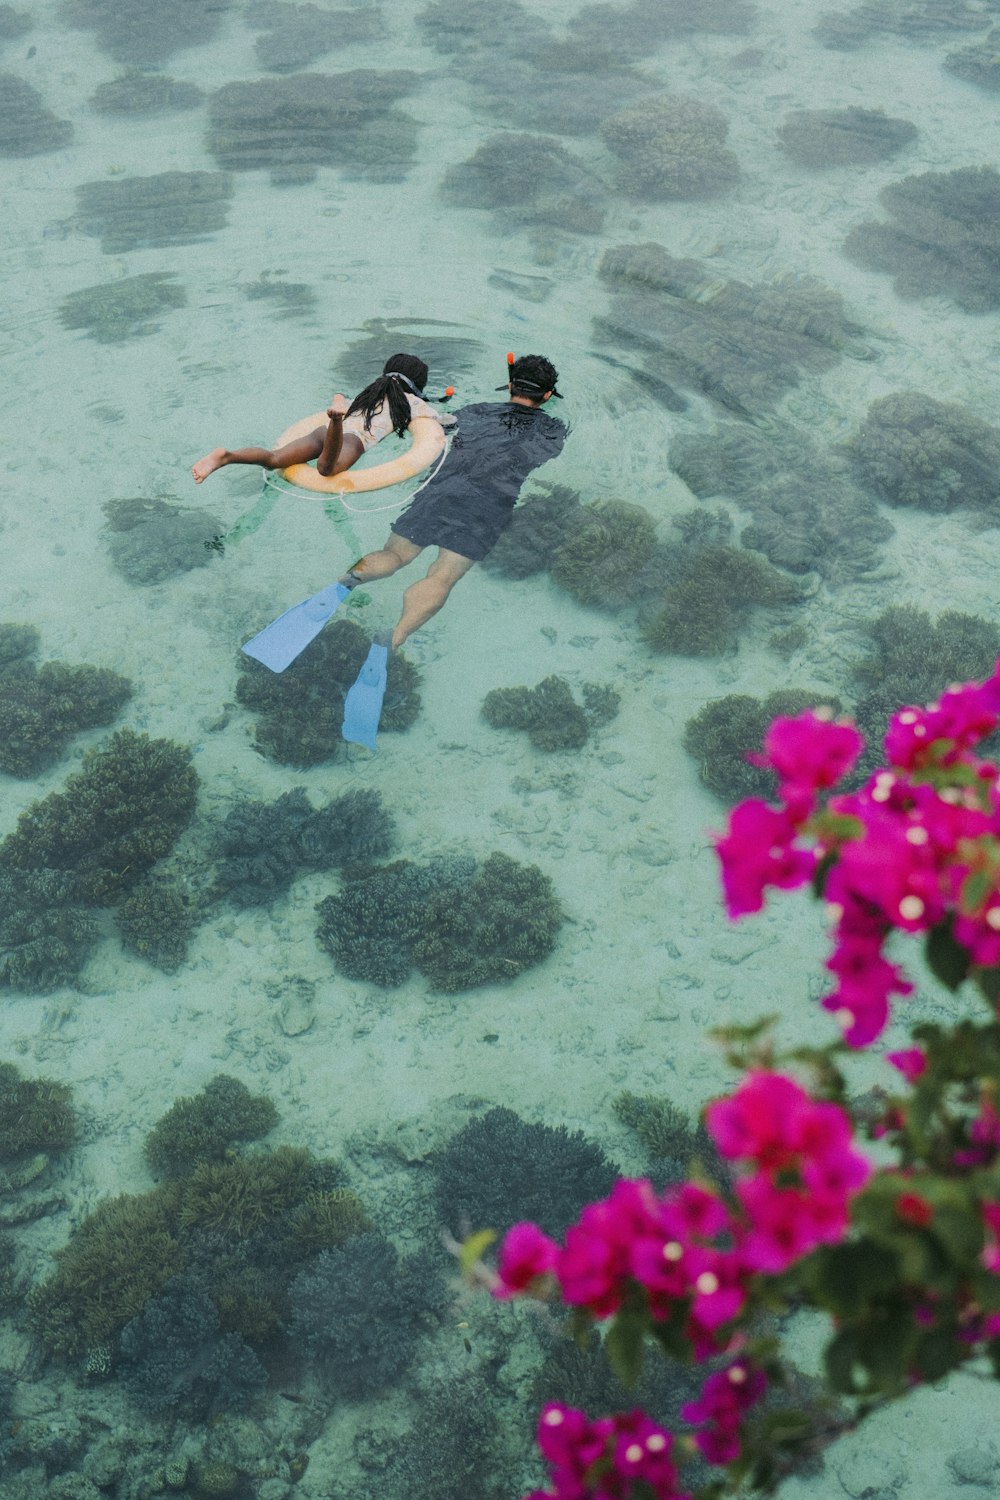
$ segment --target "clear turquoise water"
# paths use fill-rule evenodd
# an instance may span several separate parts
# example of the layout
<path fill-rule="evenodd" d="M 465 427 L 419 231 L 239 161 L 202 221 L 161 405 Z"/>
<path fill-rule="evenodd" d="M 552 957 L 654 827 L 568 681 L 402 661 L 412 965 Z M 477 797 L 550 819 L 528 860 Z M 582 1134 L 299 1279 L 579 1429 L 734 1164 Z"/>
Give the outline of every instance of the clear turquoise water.
<path fill-rule="evenodd" d="M 51 149 L 0 158 L 6 191 L 0 245 L 6 293 L 0 321 L 7 409 L 0 618 L 36 626 L 42 658 L 114 668 L 136 690 L 118 723 L 191 746 L 198 775 L 200 845 L 239 798 L 271 799 L 302 785 L 317 806 L 352 789 L 378 790 L 397 821 L 396 858 L 501 852 L 545 871 L 569 914 L 551 958 L 511 983 L 442 996 L 418 977 L 391 991 L 340 976 L 315 942 L 315 904 L 339 885 L 337 874 L 306 874 L 270 906 L 215 906 L 176 973 L 159 973 L 105 934 L 75 986 L 40 996 L 3 992 L 0 1055 L 25 1071 L 71 1083 L 84 1122 L 80 1142 L 43 1181 L 64 1207 L 15 1231 L 21 1284 L 46 1276 L 72 1228 L 109 1195 L 150 1191 L 141 1141 L 171 1103 L 224 1071 L 274 1099 L 282 1121 L 269 1140 L 340 1158 L 377 1223 L 404 1252 L 438 1246 L 439 1217 L 430 1195 L 434 1152 L 474 1115 L 502 1103 L 532 1122 L 586 1131 L 628 1172 L 645 1169 L 640 1147 L 611 1110 L 621 1089 L 667 1096 L 691 1116 L 728 1078 L 705 1028 L 779 1010 L 789 1037 L 812 1034 L 821 941 L 814 912 L 787 905 L 734 932 L 722 920 L 707 832 L 725 816 L 681 744 L 686 720 L 714 698 L 799 684 L 848 699 L 866 622 L 892 602 L 995 616 L 998 534 L 953 517 L 884 510 L 895 530 L 873 575 L 810 579 L 807 600 L 790 610 L 762 611 L 721 657 L 652 656 L 631 607 L 587 609 L 543 574 L 520 581 L 476 568 L 408 649 L 423 674 L 423 713 L 406 735 L 383 735 L 379 757 L 289 769 L 255 751 L 252 717 L 234 700 L 239 642 L 384 538 L 392 493 L 339 520 L 312 500 L 283 497 L 241 544 L 150 584 L 130 581 L 112 564 L 104 503 L 136 496 L 206 509 L 205 535 L 230 527 L 260 496 L 260 473 L 230 469 L 196 490 L 189 465 L 212 445 L 260 442 L 362 381 L 376 350 L 428 352 L 432 390 L 454 382 L 459 401 L 486 399 L 503 376 L 506 350 L 546 352 L 558 366 L 571 440 L 544 480 L 573 487 L 584 501 L 623 500 L 645 507 L 671 545 L 670 519 L 698 503 L 666 464 L 671 440 L 734 418 L 653 356 L 650 369 L 686 395 L 687 410 L 670 411 L 642 375 L 643 349 L 604 341 L 592 324 L 612 307 L 596 268 L 608 247 L 654 241 L 699 264 L 704 302 L 718 282 L 817 277 L 842 296 L 865 358 L 832 359 L 759 413 L 755 429 L 830 448 L 855 430 L 872 399 L 918 388 L 990 420 L 999 349 L 994 316 L 963 313 L 947 295 L 900 301 L 888 276 L 859 269 L 839 252 L 846 232 L 877 210 L 878 189 L 904 175 L 988 163 L 996 125 L 992 96 L 942 71 L 943 54 L 982 36 L 984 13 L 970 6 L 971 29 L 907 39 L 881 32 L 850 53 L 822 48 L 810 29 L 817 12 L 761 3 L 745 35 L 712 22 L 657 37 L 634 8 L 592 20 L 565 0 L 538 13 L 501 10 L 472 67 L 464 25 L 485 12 L 440 10 L 430 32 L 409 2 L 385 7 L 378 39 L 321 47 L 346 26 L 326 3 L 315 8 L 316 71 L 411 69 L 412 162 L 391 153 L 388 171 L 321 165 L 312 181 L 275 185 L 264 168 L 234 171 L 221 225 L 178 231 L 172 201 L 135 233 L 97 235 L 79 185 L 220 169 L 206 142 L 211 94 L 234 81 L 284 78 L 261 64 L 261 13 L 237 3 L 222 9 L 214 35 L 174 50 L 184 6 L 144 37 L 124 6 L 103 36 L 46 5 L 25 33 L 2 43 L 1 67 L 31 85 L 74 135 Z M 283 1367 L 251 1422 L 210 1428 L 138 1416 L 117 1385 L 37 1363 L 19 1310 L 0 1326 L 0 1366 L 23 1374 L 22 1414 L 42 1422 L 57 1405 L 76 1435 L 20 1455 L 0 1494 L 42 1496 L 62 1473 L 97 1474 L 103 1444 L 133 1432 L 137 1454 L 100 1491 L 125 1500 L 176 1456 L 234 1460 L 248 1497 L 390 1495 L 396 1439 L 463 1407 L 499 1423 L 474 1482 L 457 1472 L 427 1495 L 518 1494 L 532 1480 L 518 1414 L 549 1335 L 536 1320 L 453 1286 L 401 1385 L 360 1404 Z M 666 202 L 622 192 L 619 166 L 595 127 L 633 91 L 691 95 L 725 114 L 743 178 L 721 197 Z M 951 1492 L 942 1452 L 982 1442 L 989 1410 L 959 1385 L 878 1431 L 868 1444 L 796 1491 L 818 1495 L 882 1484 L 902 1496 Z M 459 207 L 441 191 L 445 174 L 499 132 L 545 128 L 576 158 L 570 203 L 542 225 L 524 224 L 518 207 Z M 484 693 L 553 675 L 615 685 L 621 712 L 582 752 L 547 755 L 481 721 Z M 918 126 L 918 139 L 894 160 L 814 171 L 794 165 L 774 144 L 788 109 L 879 107 Z M 72 294 L 154 274 L 186 296 L 104 341 L 60 316 Z M 143 66 L 204 90 L 202 105 L 146 117 L 103 116 L 90 103 L 96 87 L 119 76 L 128 51 Z M 3 834 L 108 734 L 85 732 L 37 778 L 2 778 Z M 403 578 L 377 588 L 354 616 L 369 632 L 393 622 Z M 597 36 L 569 87 L 545 44 Z M 789 661 L 768 644 L 772 632 L 801 622 L 807 634 Z M 509 52 L 531 16 L 541 68 Z M 308 1030 L 288 1017 L 301 984 L 314 997 Z M 583 233 L 572 215 L 596 200 L 604 227 Z M 601 61 L 607 48 L 635 66 L 634 81 Z M 293 1492 L 289 1462 L 311 1460 Z M 874 1059 L 858 1068 L 859 1084 L 878 1078 Z M 17 141 L 42 141 L 29 117 Z M 307 293 L 252 295 L 286 283 Z M 921 1015 L 942 1003 L 926 988 Z"/>

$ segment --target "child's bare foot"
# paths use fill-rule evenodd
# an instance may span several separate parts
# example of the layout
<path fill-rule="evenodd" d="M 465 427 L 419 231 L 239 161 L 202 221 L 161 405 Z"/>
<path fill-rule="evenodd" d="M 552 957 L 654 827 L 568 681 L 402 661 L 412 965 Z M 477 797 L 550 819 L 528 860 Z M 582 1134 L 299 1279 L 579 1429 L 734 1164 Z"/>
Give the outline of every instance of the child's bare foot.
<path fill-rule="evenodd" d="M 201 483 L 214 471 L 223 466 L 226 450 L 220 447 L 213 450 L 192 466 L 192 474 L 196 483 Z"/>
<path fill-rule="evenodd" d="M 331 418 L 337 415 L 344 416 L 347 412 L 349 407 L 349 403 L 344 395 L 338 393 L 334 396 L 326 413 Z"/>

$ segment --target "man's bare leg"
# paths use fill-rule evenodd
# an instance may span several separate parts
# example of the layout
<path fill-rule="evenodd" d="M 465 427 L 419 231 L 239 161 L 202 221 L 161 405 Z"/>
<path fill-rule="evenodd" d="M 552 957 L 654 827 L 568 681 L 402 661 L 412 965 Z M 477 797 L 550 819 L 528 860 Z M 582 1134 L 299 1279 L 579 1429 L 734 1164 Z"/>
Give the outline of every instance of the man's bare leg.
<path fill-rule="evenodd" d="M 426 576 L 413 584 L 405 591 L 402 615 L 392 633 L 391 644 L 393 649 L 397 648 L 422 625 L 442 608 L 454 586 L 474 565 L 471 560 L 441 547 L 437 558 L 431 565 Z"/>
<path fill-rule="evenodd" d="M 413 561 L 423 549 L 406 539 L 391 533 L 383 548 L 367 554 L 357 561 L 339 581 L 351 588 L 363 583 L 372 582 L 391 576 L 401 568 Z"/>

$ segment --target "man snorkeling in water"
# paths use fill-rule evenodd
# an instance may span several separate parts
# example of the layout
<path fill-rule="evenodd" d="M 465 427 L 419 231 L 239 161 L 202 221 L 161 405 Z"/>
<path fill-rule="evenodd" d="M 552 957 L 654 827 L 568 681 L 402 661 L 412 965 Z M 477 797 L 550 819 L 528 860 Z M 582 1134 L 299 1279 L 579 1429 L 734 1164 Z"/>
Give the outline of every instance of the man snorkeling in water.
<path fill-rule="evenodd" d="M 442 608 L 455 584 L 490 552 L 511 522 L 521 487 L 529 473 L 561 452 L 568 431 L 564 422 L 541 410 L 553 397 L 561 399 L 556 387 L 558 373 L 550 361 L 540 355 L 526 355 L 510 363 L 508 389 L 509 401 L 475 403 L 458 410 L 451 447 L 444 462 L 391 527 L 384 547 L 365 555 L 338 581 L 348 590 L 391 576 L 414 561 L 428 545 L 439 550 L 425 577 L 412 583 L 405 593 L 402 613 L 388 641 L 395 649 Z"/>
<path fill-rule="evenodd" d="M 490 552 L 509 525 L 526 476 L 560 452 L 567 436 L 567 424 L 542 410 L 553 397 L 562 399 L 556 387 L 558 372 L 550 361 L 541 355 L 508 356 L 508 381 L 496 389 L 509 391 L 508 401 L 475 403 L 456 411 L 453 443 L 444 460 L 392 526 L 384 547 L 363 556 L 334 584 L 290 610 L 244 645 L 242 650 L 275 671 L 283 671 L 309 643 L 353 588 L 386 578 L 412 563 L 427 546 L 436 546 L 438 554 L 425 575 L 405 590 L 401 615 L 395 627 L 377 634 L 361 673 L 345 699 L 343 735 L 345 740 L 374 749 L 385 686 L 388 655 L 443 607 L 456 583 Z"/>

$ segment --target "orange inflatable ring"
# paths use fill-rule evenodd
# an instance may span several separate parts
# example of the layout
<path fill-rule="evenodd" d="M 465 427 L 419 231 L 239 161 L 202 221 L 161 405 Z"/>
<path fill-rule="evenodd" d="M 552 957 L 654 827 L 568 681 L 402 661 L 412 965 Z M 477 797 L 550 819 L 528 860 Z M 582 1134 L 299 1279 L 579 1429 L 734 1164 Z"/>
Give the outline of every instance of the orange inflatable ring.
<path fill-rule="evenodd" d="M 379 465 L 363 469 L 352 468 L 336 475 L 324 476 L 309 464 L 295 464 L 281 471 L 282 477 L 294 486 L 319 493 L 344 494 L 379 490 L 415 476 L 430 466 L 444 451 L 446 439 L 443 427 L 434 417 L 414 417 L 408 425 L 412 443 L 405 454 Z M 320 426 L 325 429 L 329 419 L 324 411 L 302 419 L 287 429 L 274 446 L 280 447 L 306 435 Z"/>

